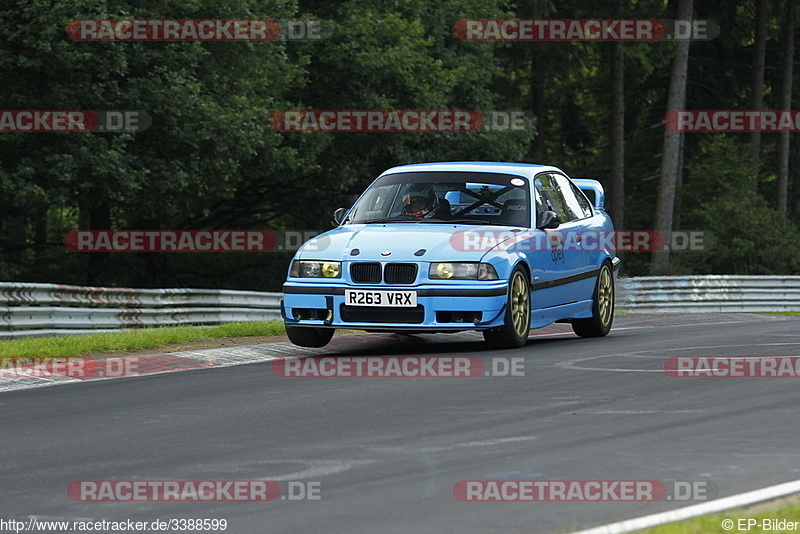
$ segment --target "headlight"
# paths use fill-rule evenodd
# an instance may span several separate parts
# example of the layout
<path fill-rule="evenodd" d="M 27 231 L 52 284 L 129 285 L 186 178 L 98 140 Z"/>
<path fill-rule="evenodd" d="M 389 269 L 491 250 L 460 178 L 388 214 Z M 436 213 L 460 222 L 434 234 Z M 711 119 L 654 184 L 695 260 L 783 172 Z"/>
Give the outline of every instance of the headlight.
<path fill-rule="evenodd" d="M 429 279 L 457 279 L 480 280 L 497 280 L 498 276 L 493 266 L 487 263 L 464 263 L 466 262 L 450 263 L 443 262 L 441 263 L 431 263 L 429 270 Z"/>
<path fill-rule="evenodd" d="M 341 262 L 309 261 L 294 260 L 291 265 L 290 276 L 295 277 L 326 278 L 341 278 Z"/>

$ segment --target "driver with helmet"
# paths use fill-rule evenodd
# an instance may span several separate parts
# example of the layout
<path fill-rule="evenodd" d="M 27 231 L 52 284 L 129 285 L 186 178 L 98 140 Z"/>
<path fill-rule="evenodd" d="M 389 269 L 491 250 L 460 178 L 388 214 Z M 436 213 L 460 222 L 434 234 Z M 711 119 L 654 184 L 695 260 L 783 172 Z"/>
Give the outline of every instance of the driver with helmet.
<path fill-rule="evenodd" d="M 408 215 L 418 218 L 445 218 L 450 216 L 450 211 L 449 202 L 443 199 L 439 199 L 434 190 L 432 184 L 422 183 L 411 184 L 407 187 L 403 196 L 403 212 Z"/>

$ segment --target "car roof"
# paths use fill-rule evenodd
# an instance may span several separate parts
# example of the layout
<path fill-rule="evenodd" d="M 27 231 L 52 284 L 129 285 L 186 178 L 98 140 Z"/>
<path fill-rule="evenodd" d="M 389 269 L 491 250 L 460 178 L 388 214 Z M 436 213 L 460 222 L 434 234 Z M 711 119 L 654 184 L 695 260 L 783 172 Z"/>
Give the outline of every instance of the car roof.
<path fill-rule="evenodd" d="M 548 165 L 525 163 L 493 162 L 477 161 L 462 161 L 460 162 L 446 162 L 413 164 L 394 167 L 385 171 L 381 175 L 410 172 L 486 172 L 518 175 L 530 178 L 539 173 L 545 171 L 553 171 L 564 172 L 556 167 Z"/>

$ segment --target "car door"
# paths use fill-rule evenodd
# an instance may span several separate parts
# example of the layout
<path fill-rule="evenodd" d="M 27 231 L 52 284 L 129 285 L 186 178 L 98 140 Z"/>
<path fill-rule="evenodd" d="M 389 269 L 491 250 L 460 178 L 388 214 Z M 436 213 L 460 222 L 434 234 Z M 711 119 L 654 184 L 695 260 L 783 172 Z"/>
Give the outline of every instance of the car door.
<path fill-rule="evenodd" d="M 554 172 L 546 172 L 537 175 L 534 184 L 537 206 L 537 226 L 543 212 L 549 210 L 555 212 L 558 218 L 559 226 L 554 229 L 542 229 L 545 235 L 533 256 L 531 289 L 535 292 L 533 303 L 535 308 L 544 308 L 576 302 L 586 298 L 581 277 L 585 275 L 588 268 L 588 259 L 580 247 L 581 234 L 585 228 L 585 213 L 578 210 L 580 204 L 571 188 L 571 183 L 564 175 Z"/>
<path fill-rule="evenodd" d="M 568 207 L 572 214 L 577 233 L 573 237 L 574 246 L 571 250 L 580 269 L 570 287 L 573 301 L 586 300 L 592 298 L 597 275 L 596 269 L 599 264 L 597 259 L 601 253 L 591 239 L 586 239 L 586 233 L 590 230 L 596 230 L 593 218 L 595 214 L 589 201 L 580 189 L 566 175 L 556 173 L 555 177 Z"/>

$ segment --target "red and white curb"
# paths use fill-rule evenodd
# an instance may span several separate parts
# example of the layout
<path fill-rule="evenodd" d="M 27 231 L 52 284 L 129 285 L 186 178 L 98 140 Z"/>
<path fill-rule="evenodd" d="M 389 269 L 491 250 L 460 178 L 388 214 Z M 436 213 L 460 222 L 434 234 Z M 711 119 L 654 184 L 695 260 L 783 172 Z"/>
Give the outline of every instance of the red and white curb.
<path fill-rule="evenodd" d="M 134 356 L 126 356 L 115 358 L 115 366 L 126 370 L 117 376 L 99 376 L 88 373 L 83 376 L 72 376 L 68 373 L 60 372 L 50 372 L 37 366 L 36 373 L 23 368 L 19 371 L 0 369 L 0 392 L 13 391 L 65 384 L 70 384 L 101 380 L 107 380 L 207 368 L 220 368 L 257 363 L 268 362 L 278 358 L 311 356 L 336 353 L 355 350 L 363 346 L 375 344 L 376 339 L 386 339 L 391 337 L 386 335 L 356 335 L 334 338 L 326 347 L 317 349 L 299 347 L 287 342 L 280 342 L 222 348 L 184 351 L 175 353 Z"/>

